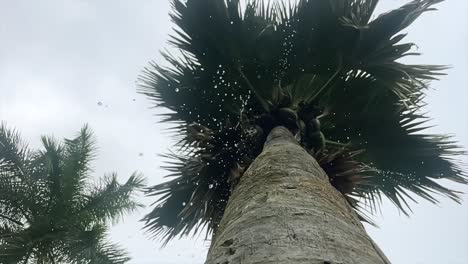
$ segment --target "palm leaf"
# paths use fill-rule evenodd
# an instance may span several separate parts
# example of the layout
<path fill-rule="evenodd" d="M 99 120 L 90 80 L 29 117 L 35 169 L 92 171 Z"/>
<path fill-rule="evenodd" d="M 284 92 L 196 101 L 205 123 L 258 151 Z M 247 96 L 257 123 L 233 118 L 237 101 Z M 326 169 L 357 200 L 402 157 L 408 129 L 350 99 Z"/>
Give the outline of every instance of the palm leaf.
<path fill-rule="evenodd" d="M 127 254 L 117 245 L 111 243 L 105 239 L 105 230 L 110 220 L 116 221 L 124 214 L 130 212 L 140 206 L 135 200 L 135 193 L 143 188 L 144 181 L 141 175 L 133 174 L 124 185 L 119 183 L 115 174 L 103 179 L 101 186 L 94 186 L 89 183 L 90 163 L 94 155 L 94 142 L 91 131 L 85 125 L 77 137 L 62 143 L 50 137 L 42 137 L 43 150 L 30 151 L 21 140 L 18 133 L 1 125 L 0 131 L 0 263 L 7 263 L 126 263 L 129 259 Z"/>
<path fill-rule="evenodd" d="M 96 148 L 96 143 L 93 139 L 93 135 L 87 125 L 85 125 L 74 139 L 64 139 L 64 162 L 63 166 L 64 174 L 68 175 L 70 176 L 65 178 L 63 183 L 64 195 L 64 199 L 67 200 L 77 199 L 82 198 L 78 195 L 88 186 L 86 180 L 88 180 L 90 168 L 90 162 L 94 159 Z"/>
<path fill-rule="evenodd" d="M 292 3 L 273 4 L 269 2 L 250 1 L 242 11 L 237 0 L 218 1 L 212 0 L 174 0 L 171 18 L 177 27 L 170 43 L 178 50 L 178 55 L 162 54 L 169 66 L 164 67 L 152 62 L 144 71 L 140 80 L 140 92 L 148 96 L 156 106 L 170 109 L 162 121 L 176 124 L 173 130 L 178 136 L 177 152 L 167 157 L 172 160 L 167 167 L 171 180 L 148 189 L 147 195 L 159 197 L 152 212 L 145 217 L 147 230 L 168 241 L 178 235 L 185 235 L 206 225 L 209 232 L 215 232 L 230 193 L 241 173 L 260 152 L 265 138 L 272 126 L 282 124 L 272 115 L 282 107 L 299 116 L 319 116 L 327 145 L 314 155 L 329 176 L 333 185 L 346 196 L 348 201 L 360 214 L 362 220 L 370 220 L 365 211 L 369 208 L 372 214 L 384 195 L 406 212 L 413 193 L 433 202 L 437 201 L 433 194 L 439 193 L 458 202 L 458 193 L 439 184 L 438 179 L 447 179 L 466 184 L 467 176 L 456 157 L 464 153 L 448 136 L 425 134 L 422 128 L 430 124 L 422 110 L 425 105 L 424 96 L 430 81 L 436 80 L 447 67 L 430 65 L 406 65 L 399 60 L 405 57 L 419 55 L 413 51 L 414 44 L 403 42 L 406 35 L 401 32 L 423 13 L 431 10 L 441 0 L 415 0 L 397 9 L 372 19 L 378 0 L 302 0 Z M 303 127 L 298 120 L 299 138 L 305 135 Z"/>
<path fill-rule="evenodd" d="M 23 219 L 30 217 L 29 205 L 32 203 L 30 193 L 24 190 L 28 188 L 28 180 L 26 176 L 29 171 L 29 166 L 31 158 L 31 154 L 26 144 L 22 141 L 18 132 L 8 129 L 5 124 L 1 124 L 0 129 L 0 216 L 0 224 L 8 228 L 14 228 L 18 223 L 22 223 Z"/>
<path fill-rule="evenodd" d="M 96 225 L 86 231 L 80 230 L 76 232 L 71 232 L 64 236 L 63 242 L 65 251 L 70 253 L 67 260 L 72 263 L 92 263 L 115 264 L 127 263 L 130 260 L 125 251 L 118 245 L 110 242 L 106 240 L 105 235 L 106 228 L 101 225 Z"/>
<path fill-rule="evenodd" d="M 107 220 L 111 220 L 115 222 L 119 221 L 124 215 L 144 206 L 134 200 L 135 193 L 140 190 L 145 186 L 145 179 L 140 175 L 135 173 L 123 184 L 119 184 L 116 174 L 112 174 L 105 177 L 101 180 L 101 184 L 93 189 L 90 194 L 85 196 L 85 201 L 80 209 L 79 214 L 88 215 L 88 214 L 92 216 L 94 221 L 102 221 L 107 222 Z"/>

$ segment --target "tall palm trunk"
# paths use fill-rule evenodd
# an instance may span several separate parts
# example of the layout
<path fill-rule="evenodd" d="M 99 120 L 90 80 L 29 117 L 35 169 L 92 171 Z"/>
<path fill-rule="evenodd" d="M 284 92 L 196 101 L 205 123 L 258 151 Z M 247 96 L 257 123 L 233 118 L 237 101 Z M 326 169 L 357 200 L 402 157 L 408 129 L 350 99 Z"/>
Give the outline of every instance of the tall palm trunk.
<path fill-rule="evenodd" d="M 333 263 L 352 264 L 380 264 L 389 262 L 368 236 L 356 215 L 345 199 L 330 183 L 327 176 L 315 160 L 297 142 L 290 132 L 283 127 L 277 127 L 270 133 L 261 154 L 245 173 L 232 194 L 219 227 L 213 239 L 207 258 L 206 264 L 294 263 L 321 264 Z"/>

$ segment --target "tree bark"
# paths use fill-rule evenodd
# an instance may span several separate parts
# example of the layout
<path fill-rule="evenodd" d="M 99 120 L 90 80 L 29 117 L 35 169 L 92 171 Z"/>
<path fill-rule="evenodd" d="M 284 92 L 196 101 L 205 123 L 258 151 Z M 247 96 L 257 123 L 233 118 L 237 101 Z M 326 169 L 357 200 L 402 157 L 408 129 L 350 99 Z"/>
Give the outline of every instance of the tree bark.
<path fill-rule="evenodd" d="M 262 264 L 283 263 L 332 264 L 380 264 L 389 262 L 367 234 L 357 216 L 345 199 L 330 183 L 327 176 L 315 159 L 300 146 L 290 132 L 285 127 L 276 127 L 269 135 L 262 152 L 244 174 L 232 194 L 219 227 L 213 238 L 205 264 Z"/>

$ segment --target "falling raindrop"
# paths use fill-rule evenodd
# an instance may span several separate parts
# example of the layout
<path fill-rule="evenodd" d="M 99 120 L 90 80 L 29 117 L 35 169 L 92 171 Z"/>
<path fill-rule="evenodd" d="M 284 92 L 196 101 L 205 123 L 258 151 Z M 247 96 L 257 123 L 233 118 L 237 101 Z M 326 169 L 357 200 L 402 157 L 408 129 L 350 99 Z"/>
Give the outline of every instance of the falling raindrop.
<path fill-rule="evenodd" d="M 211 189 L 213 188 L 213 184 L 209 184 L 208 188 L 209 186 L 209 189 Z"/>
<path fill-rule="evenodd" d="M 180 91 L 179 88 L 175 88 L 175 92 L 179 92 Z"/>

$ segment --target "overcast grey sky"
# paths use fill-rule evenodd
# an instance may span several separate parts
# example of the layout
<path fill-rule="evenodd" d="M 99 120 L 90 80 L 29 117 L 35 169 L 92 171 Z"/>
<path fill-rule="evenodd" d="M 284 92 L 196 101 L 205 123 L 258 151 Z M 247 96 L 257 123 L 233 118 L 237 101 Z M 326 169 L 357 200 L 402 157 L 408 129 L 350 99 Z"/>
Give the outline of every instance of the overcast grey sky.
<path fill-rule="evenodd" d="M 39 135 L 52 134 L 60 138 L 73 136 L 84 123 L 89 123 L 98 138 L 99 155 L 95 163 L 95 176 L 101 176 L 106 172 L 117 171 L 123 181 L 135 170 L 144 172 L 151 185 L 163 181 L 164 171 L 159 168 L 164 162 L 156 155 L 166 151 L 171 145 L 171 139 L 154 115 L 158 112 L 150 108 L 150 102 L 136 93 L 135 79 L 149 60 L 162 61 L 157 51 L 165 48 L 172 25 L 168 16 L 170 6 L 167 0 L 141 0 L 137 1 L 109 0 L 0 0 L 0 120 L 19 129 L 32 146 L 39 146 Z M 463 146 L 468 147 L 468 17 L 468 0 L 449 0 L 438 5 L 439 11 L 426 14 L 406 31 L 410 33 L 408 39 L 417 43 L 423 57 L 411 58 L 411 62 L 446 64 L 453 66 L 440 81 L 433 83 L 428 99 L 429 105 L 427 109 L 437 127 L 431 131 L 453 133 Z M 370 234 L 395 264 L 417 263 L 426 264 L 444 263 L 457 264 L 468 263 L 468 201 L 461 206 L 444 199 L 437 207 L 424 201 L 412 206 L 414 213 L 408 219 L 386 201 L 382 208 L 382 215 L 375 218 L 381 228 L 367 228 Z M 111 229 L 111 237 L 125 246 L 133 257 L 132 264 L 162 264 L 203 263 L 209 243 L 203 240 L 204 236 L 175 240 L 161 250 L 159 242 L 151 240 L 141 231 L 142 223 L 138 221 L 151 208 L 145 208 Z M 379 13 L 398 6 L 408 1 L 383 0 L 378 9 Z M 468 192 L 468 187 L 451 185 L 458 190 Z M 154 199 L 142 198 L 148 205 Z"/>

